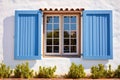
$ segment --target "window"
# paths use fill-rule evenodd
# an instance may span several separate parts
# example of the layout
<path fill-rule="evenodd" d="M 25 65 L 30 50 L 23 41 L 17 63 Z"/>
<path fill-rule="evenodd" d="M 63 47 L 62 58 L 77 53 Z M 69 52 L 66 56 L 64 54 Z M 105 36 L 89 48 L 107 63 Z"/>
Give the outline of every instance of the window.
<path fill-rule="evenodd" d="M 69 11 L 67 8 L 64 12 L 63 9 L 59 9 L 61 10 L 55 9 L 55 11 L 45 9 L 45 11 L 37 10 L 21 10 L 15 11 L 15 31 L 14 36 L 15 34 L 14 43 L 14 58 L 17 59 L 25 60 L 30 59 L 28 60 L 37 59 L 41 59 L 42 53 L 43 55 L 66 56 L 79 56 L 81 55 L 83 59 L 101 59 L 99 60 L 108 59 L 112 59 L 113 57 L 112 37 L 112 11 L 110 10 L 86 10 L 82 12 L 82 18 L 81 16 L 81 10 L 77 9 L 76 10 L 72 9 Z M 43 19 L 43 24 L 42 23 L 42 17 Z M 43 25 L 43 29 L 42 28 L 41 24 L 42 25 Z M 43 31 L 43 37 L 42 34 L 41 34 Z M 81 23 L 83 23 L 82 25 L 81 27 Z M 43 42 L 41 42 L 42 40 L 43 38 Z M 82 44 L 81 46 L 81 42 L 82 40 Z M 81 36 L 82 33 L 82 38 Z M 43 12 L 43 16 L 42 14 Z M 81 47 L 82 45 L 82 49 Z"/>
<path fill-rule="evenodd" d="M 45 52 L 44 50 L 45 55 L 78 55 L 78 46 L 79 46 L 81 45 L 77 44 L 79 40 L 78 29 L 79 29 L 79 17 L 78 15 L 80 14 L 74 15 L 76 14 L 58 14 L 52 15 L 46 14 L 44 20 L 45 18 L 45 43 L 44 48 L 45 46 Z"/>

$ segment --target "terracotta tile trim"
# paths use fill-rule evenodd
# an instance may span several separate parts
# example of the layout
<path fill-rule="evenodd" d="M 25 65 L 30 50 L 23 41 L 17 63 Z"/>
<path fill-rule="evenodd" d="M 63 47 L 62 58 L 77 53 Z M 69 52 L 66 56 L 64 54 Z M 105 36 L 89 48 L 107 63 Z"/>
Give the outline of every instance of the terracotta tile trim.
<path fill-rule="evenodd" d="M 58 8 L 60 9 L 56 8 L 55 9 L 51 8 L 41 8 L 38 10 L 45 11 L 83 11 L 85 9 L 83 8 L 74 8 L 76 9 L 72 8 Z"/>

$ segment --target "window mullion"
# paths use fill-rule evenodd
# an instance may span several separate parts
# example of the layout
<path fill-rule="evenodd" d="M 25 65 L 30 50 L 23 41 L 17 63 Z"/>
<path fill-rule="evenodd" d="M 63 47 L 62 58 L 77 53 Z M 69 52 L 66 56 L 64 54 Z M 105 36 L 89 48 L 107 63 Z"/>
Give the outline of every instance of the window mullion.
<path fill-rule="evenodd" d="M 60 43 L 59 48 L 60 46 L 59 50 L 60 48 L 60 55 L 64 54 L 63 53 L 63 26 L 62 28 L 63 24 L 63 15 L 61 14 L 59 19 L 60 19 L 59 27 L 61 28 L 59 29 L 60 35 L 59 33 L 60 37 L 59 36 Z"/>

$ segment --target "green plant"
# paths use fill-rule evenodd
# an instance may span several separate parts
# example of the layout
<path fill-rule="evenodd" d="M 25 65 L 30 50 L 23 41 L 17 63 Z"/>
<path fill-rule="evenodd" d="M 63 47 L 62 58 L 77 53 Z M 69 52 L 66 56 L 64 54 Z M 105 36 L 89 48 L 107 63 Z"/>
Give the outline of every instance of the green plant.
<path fill-rule="evenodd" d="M 105 78 L 106 76 L 106 71 L 104 67 L 104 65 L 100 64 L 97 65 L 99 66 L 92 66 L 91 69 L 91 77 L 94 78 Z"/>
<path fill-rule="evenodd" d="M 120 65 L 117 66 L 119 67 L 115 70 L 114 75 L 114 77 L 119 78 L 120 78 Z"/>
<path fill-rule="evenodd" d="M 14 73 L 14 77 L 19 78 L 32 78 L 33 76 L 33 69 L 32 71 L 29 67 L 29 63 L 27 61 L 26 63 L 18 64 L 15 68 Z"/>
<path fill-rule="evenodd" d="M 107 74 L 106 75 L 107 78 L 113 78 L 114 76 L 114 72 L 111 68 L 111 65 L 109 65 L 109 69 L 107 70 L 106 71 Z"/>
<path fill-rule="evenodd" d="M 56 68 L 56 66 L 52 67 L 54 68 L 50 67 L 41 67 L 40 65 L 38 75 L 36 72 L 36 76 L 40 78 L 51 78 L 55 77 L 54 72 L 55 74 Z"/>
<path fill-rule="evenodd" d="M 67 76 L 69 78 L 84 78 L 85 76 L 84 67 L 81 65 L 83 64 L 77 65 L 74 63 L 72 63 L 70 67 L 70 69 Z"/>
<path fill-rule="evenodd" d="M 0 63 L 0 78 L 9 78 L 12 73 L 12 71 L 9 66 L 4 65 L 6 64 Z"/>

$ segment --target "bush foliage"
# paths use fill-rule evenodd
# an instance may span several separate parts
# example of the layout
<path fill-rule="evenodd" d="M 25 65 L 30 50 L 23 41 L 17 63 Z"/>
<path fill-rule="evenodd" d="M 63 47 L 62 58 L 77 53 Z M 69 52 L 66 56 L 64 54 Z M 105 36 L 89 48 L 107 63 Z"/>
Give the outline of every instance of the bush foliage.
<path fill-rule="evenodd" d="M 97 65 L 99 66 L 92 66 L 91 69 L 91 77 L 94 78 L 105 78 L 106 77 L 105 73 L 106 75 L 106 69 L 105 71 L 104 65 L 100 64 Z"/>
<path fill-rule="evenodd" d="M 114 77 L 119 78 L 120 78 L 120 65 L 117 66 L 119 67 L 115 70 L 114 75 Z"/>
<path fill-rule="evenodd" d="M 33 76 L 40 78 L 52 78 L 56 77 L 55 74 L 57 68 L 55 67 L 57 66 L 51 67 L 44 67 L 40 66 L 39 69 L 39 71 L 35 73 L 37 74 L 35 75 L 33 73 L 34 71 L 30 69 L 28 62 L 20 64 L 19 64 L 15 67 L 13 76 L 16 78 L 30 78 L 35 77 Z M 104 65 L 103 64 L 99 64 L 96 66 L 92 66 L 91 69 L 91 78 L 96 78 L 94 79 L 99 78 L 120 78 L 120 65 L 117 66 L 119 67 L 115 70 L 112 70 L 111 67 L 111 65 L 109 65 L 108 69 L 105 69 Z M 68 74 L 64 77 L 71 78 L 84 78 L 86 77 L 86 73 L 84 71 L 84 66 L 83 68 L 82 64 L 77 65 L 74 63 L 72 63 L 69 69 Z M 11 77 L 13 70 L 10 69 L 10 67 L 5 65 L 6 64 L 0 63 L 0 78 L 7 78 Z"/>
<path fill-rule="evenodd" d="M 11 76 L 12 72 L 12 71 L 9 66 L 4 65 L 6 64 L 0 63 L 0 78 L 9 78 Z"/>
<path fill-rule="evenodd" d="M 14 77 L 17 78 L 32 78 L 33 76 L 33 70 L 30 69 L 29 66 L 28 62 L 20 64 L 18 64 L 15 68 L 14 73 Z"/>
<path fill-rule="evenodd" d="M 84 78 L 85 76 L 84 67 L 81 65 L 83 64 L 77 65 L 74 63 L 72 63 L 69 70 L 67 77 L 70 78 Z"/>
<path fill-rule="evenodd" d="M 54 78 L 55 77 L 56 67 L 55 65 L 52 69 L 52 67 L 41 67 L 40 65 L 39 69 L 38 74 L 36 74 L 38 78 Z"/>

